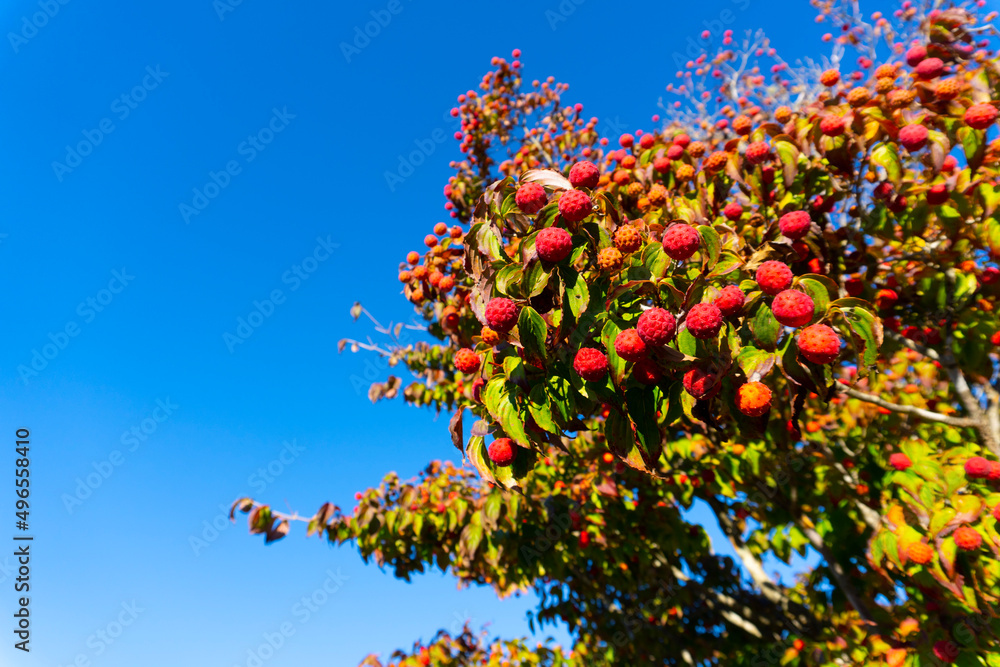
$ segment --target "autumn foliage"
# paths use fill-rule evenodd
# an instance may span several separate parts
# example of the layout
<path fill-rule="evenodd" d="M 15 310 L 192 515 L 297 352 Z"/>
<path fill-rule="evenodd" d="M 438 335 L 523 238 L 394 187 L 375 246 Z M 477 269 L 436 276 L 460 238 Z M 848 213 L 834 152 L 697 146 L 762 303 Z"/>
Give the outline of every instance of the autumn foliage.
<path fill-rule="evenodd" d="M 758 32 L 739 40 L 727 32 L 722 50 L 688 63 L 650 130 L 602 138 L 599 121 L 562 102 L 567 85 L 522 79 L 522 62 L 497 58 L 477 88 L 458 97 L 460 159 L 443 193 L 453 226 L 440 224 L 398 269 L 404 293 L 425 324 L 427 343 L 397 344 L 398 329 L 386 328 L 386 345 L 341 343 L 385 356 L 412 375 L 373 385 L 371 399 L 393 398 L 451 413 L 450 434 L 464 464 L 434 462 L 410 482 L 391 474 L 348 514 L 329 504 L 308 519 L 308 533 L 359 547 L 361 554 L 405 579 L 434 566 L 503 595 L 532 590 L 540 600 L 531 625 L 567 624 L 573 647 L 445 633 L 373 665 L 633 665 L 637 664 L 1000 665 L 1000 393 L 998 389 L 1000 301 L 1000 143 L 995 139 L 1000 76 L 992 41 L 997 33 L 977 5 L 906 2 L 892 16 L 862 15 L 854 2 L 815 2 L 834 51 L 821 65 L 788 66 Z M 252 499 L 238 500 L 254 532 L 280 539 L 294 519 Z M 711 513 L 737 558 L 719 554 L 689 511 L 694 505 Z M 799 575 L 780 581 L 768 576 L 766 562 L 797 560 Z"/>

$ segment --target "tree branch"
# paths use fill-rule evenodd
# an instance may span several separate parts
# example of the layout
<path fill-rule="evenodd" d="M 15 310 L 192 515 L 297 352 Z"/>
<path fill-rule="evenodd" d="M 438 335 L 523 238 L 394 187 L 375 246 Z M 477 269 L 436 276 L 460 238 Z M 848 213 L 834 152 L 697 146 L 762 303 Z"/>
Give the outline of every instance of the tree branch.
<path fill-rule="evenodd" d="M 875 621 L 858 594 L 843 568 L 831 552 L 818 532 L 810 525 L 806 526 L 800 518 L 798 522 L 800 528 L 812 545 L 823 557 L 838 586 L 850 603 L 858 613 L 862 620 L 874 625 Z"/>
<path fill-rule="evenodd" d="M 912 415 L 925 420 L 947 424 L 952 426 L 977 428 L 980 424 L 977 420 L 969 418 L 953 417 L 913 406 L 906 406 L 893 403 L 874 395 L 846 387 L 845 393 L 852 397 L 884 408 L 895 412 Z"/>

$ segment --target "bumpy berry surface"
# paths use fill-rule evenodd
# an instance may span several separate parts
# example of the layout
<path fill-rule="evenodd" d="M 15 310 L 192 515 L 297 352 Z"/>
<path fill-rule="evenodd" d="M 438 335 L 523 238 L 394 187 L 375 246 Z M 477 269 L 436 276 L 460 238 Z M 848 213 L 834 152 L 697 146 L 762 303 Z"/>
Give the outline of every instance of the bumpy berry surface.
<path fill-rule="evenodd" d="M 772 313 L 781 325 L 791 327 L 802 327 L 812 319 L 814 311 L 814 303 L 811 297 L 803 292 L 795 290 L 784 290 L 775 297 L 772 306 Z"/>
<path fill-rule="evenodd" d="M 674 337 L 676 330 L 676 320 L 673 315 L 664 309 L 655 307 L 647 310 L 639 317 L 636 328 L 639 337 L 648 345 L 658 347 L 666 345 Z"/>
<path fill-rule="evenodd" d="M 542 209 L 547 204 L 547 195 L 543 187 L 539 183 L 530 182 L 522 185 L 518 188 L 515 197 L 515 202 L 520 210 L 529 215 L 533 215 Z"/>
<path fill-rule="evenodd" d="M 912 466 L 912 462 L 908 456 L 904 453 L 898 452 L 890 455 L 889 464 L 898 471 L 904 471 Z"/>
<path fill-rule="evenodd" d="M 488 448 L 488 456 L 493 463 L 499 466 L 509 466 L 514 460 L 517 453 L 517 445 L 509 438 L 499 438 L 491 443 Z"/>
<path fill-rule="evenodd" d="M 766 142 L 762 141 L 758 141 L 750 144 L 745 151 L 744 156 L 749 163 L 755 165 L 759 164 L 767 160 L 770 156 L 770 149 Z"/>
<path fill-rule="evenodd" d="M 701 237 L 695 228 L 685 223 L 673 223 L 664 230 L 662 243 L 664 251 L 674 260 L 681 261 L 689 259 L 699 248 L 701 241 Z"/>
<path fill-rule="evenodd" d="M 574 164 L 570 170 L 569 175 L 570 182 L 574 188 L 585 187 L 589 189 L 596 188 L 599 182 L 600 176 L 600 172 L 597 166 L 593 163 L 589 161 L 581 161 Z"/>
<path fill-rule="evenodd" d="M 720 331 L 723 321 L 721 310 L 716 305 L 709 303 L 700 303 L 692 307 L 688 313 L 685 321 L 689 332 L 697 339 L 709 339 L 715 337 Z"/>
<path fill-rule="evenodd" d="M 683 377 L 682 382 L 685 389 L 689 394 L 697 399 L 702 400 L 715 396 L 721 388 L 721 384 L 718 380 L 715 375 L 711 374 L 700 368 L 695 367 L 686 372 Z"/>
<path fill-rule="evenodd" d="M 798 240 L 804 237 L 809 233 L 812 223 L 809 213 L 806 211 L 791 211 L 783 215 L 779 220 L 779 229 L 784 236 L 793 240 Z"/>
<path fill-rule="evenodd" d="M 618 356 L 628 361 L 638 361 L 646 357 L 648 352 L 647 346 L 633 327 L 622 331 L 618 334 L 614 342 L 615 350 Z"/>
<path fill-rule="evenodd" d="M 982 537 L 975 529 L 969 526 L 962 526 L 954 531 L 954 538 L 956 546 L 963 551 L 973 551 L 978 549 L 982 543 Z"/>
<path fill-rule="evenodd" d="M 733 317 L 740 314 L 745 303 L 746 298 L 744 293 L 737 285 L 728 285 L 722 289 L 719 296 L 715 299 L 714 303 L 719 309 L 724 317 Z"/>
<path fill-rule="evenodd" d="M 640 232 L 633 226 L 627 224 L 620 227 L 616 232 L 614 238 L 614 245 L 621 253 L 626 254 L 632 253 L 640 249 L 642 245 L 642 238 Z"/>
<path fill-rule="evenodd" d="M 516 325 L 519 314 L 519 307 L 514 302 L 506 298 L 501 297 L 493 299 L 487 303 L 485 310 L 485 316 L 489 327 L 500 333 L 507 333 Z"/>
<path fill-rule="evenodd" d="M 573 249 L 572 239 L 570 233 L 564 229 L 557 227 L 549 227 L 542 230 L 537 234 L 535 242 L 536 251 L 541 259 L 548 262 L 557 263 L 569 256 Z"/>
<path fill-rule="evenodd" d="M 933 557 L 933 550 L 928 544 L 921 542 L 913 542 L 906 548 L 906 555 L 908 560 L 921 565 L 929 563 Z"/>
<path fill-rule="evenodd" d="M 454 360 L 456 368 L 463 373 L 470 374 L 475 372 L 479 369 L 481 361 L 479 355 L 469 348 L 461 348 L 455 355 Z"/>
<path fill-rule="evenodd" d="M 817 364 L 830 364 L 840 355 L 841 340 L 839 336 L 830 326 L 823 324 L 816 324 L 805 328 L 798 334 L 797 345 L 802 355 L 808 360 Z"/>
<path fill-rule="evenodd" d="M 759 382 L 749 382 L 740 386 L 737 395 L 737 407 L 743 414 L 753 417 L 758 417 L 766 414 L 771 407 L 772 397 L 772 392 L 767 386 Z"/>
<path fill-rule="evenodd" d="M 558 208 L 561 216 L 571 223 L 580 222 L 592 213 L 592 203 L 590 197 L 584 192 L 576 189 L 563 192 L 559 199 Z"/>
<path fill-rule="evenodd" d="M 790 286 L 792 281 L 793 275 L 791 270 L 788 265 L 776 260 L 770 260 L 761 264 L 755 275 L 756 281 L 764 293 L 771 295 L 776 295 Z"/>
<path fill-rule="evenodd" d="M 573 365 L 574 369 L 580 377 L 588 381 L 600 381 L 606 376 L 608 369 L 608 364 L 606 356 L 599 350 L 592 348 L 581 348 L 576 354 Z"/>

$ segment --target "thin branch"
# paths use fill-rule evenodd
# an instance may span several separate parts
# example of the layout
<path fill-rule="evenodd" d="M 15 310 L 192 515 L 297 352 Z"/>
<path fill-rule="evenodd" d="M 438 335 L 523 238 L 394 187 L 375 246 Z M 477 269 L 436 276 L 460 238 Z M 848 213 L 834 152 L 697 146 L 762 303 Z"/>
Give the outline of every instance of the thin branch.
<path fill-rule="evenodd" d="M 895 412 L 912 415 L 925 420 L 947 424 L 952 426 L 977 428 L 980 424 L 976 419 L 962 417 L 953 417 L 913 406 L 900 405 L 888 401 L 877 396 L 846 387 L 845 393 L 852 397 Z"/>
<path fill-rule="evenodd" d="M 812 545 L 823 557 L 838 586 L 862 619 L 868 623 L 875 624 L 873 617 L 858 594 L 843 568 L 829 549 L 820 535 L 813 527 L 805 525 L 800 518 L 798 522 L 800 528 Z"/>

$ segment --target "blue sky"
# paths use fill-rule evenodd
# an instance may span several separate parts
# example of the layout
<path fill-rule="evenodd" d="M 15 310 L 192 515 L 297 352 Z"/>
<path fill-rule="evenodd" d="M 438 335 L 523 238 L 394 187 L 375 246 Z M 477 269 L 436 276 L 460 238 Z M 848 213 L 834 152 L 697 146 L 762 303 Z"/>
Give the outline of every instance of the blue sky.
<path fill-rule="evenodd" d="M 4 622 L 0 664 L 29 665 L 247 665 L 248 653 L 284 627 L 294 630 L 263 664 L 274 666 L 313 664 L 355 665 L 370 651 L 385 653 L 471 619 L 509 637 L 526 634 L 529 599 L 498 602 L 488 590 L 456 591 L 454 580 L 431 573 L 408 585 L 300 531 L 271 548 L 221 517 L 236 496 L 251 494 L 278 507 L 311 513 L 327 500 L 350 508 L 353 495 L 393 469 L 408 478 L 431 459 L 453 456 L 444 419 L 390 402 L 372 406 L 358 386 L 370 357 L 337 354 L 336 341 L 375 333 L 347 314 L 356 299 L 385 322 L 409 320 L 413 313 L 399 294 L 397 264 L 445 214 L 441 192 L 456 145 L 433 138 L 455 131 L 448 112 L 458 94 L 476 85 L 492 57 L 521 47 L 527 79 L 552 76 L 571 85 L 565 99 L 622 131 L 646 128 L 688 42 L 707 28 L 764 28 L 791 59 L 819 47 L 809 3 L 715 0 L 695 3 L 564 1 L 487 4 L 448 2 L 275 3 L 262 0 L 182 0 L 166 3 L 7 0 L 0 8 L 5 44 L 0 44 L 0 139 L 6 159 L 0 165 L 0 276 L 8 318 L 0 358 L 0 439 L 11 451 L 17 427 L 31 430 L 34 635 L 30 657 L 14 651 Z M 0 540 L 7 544 L 13 530 L 13 451 L 0 462 Z M 8 620 L 14 604 L 9 559 L 0 554 L 0 609 Z M 391 189 L 385 176 L 422 145 L 428 158 Z M 376 36 L 354 42 L 367 23 L 381 19 Z M 303 596 L 324 600 L 312 610 L 301 605 Z M 260 325 L 238 331 L 240 317 Z"/>

